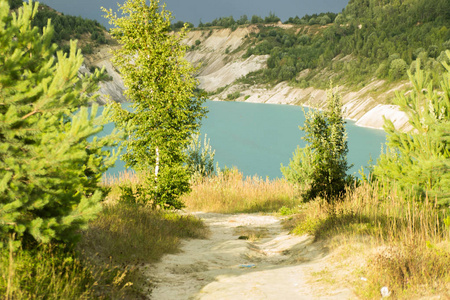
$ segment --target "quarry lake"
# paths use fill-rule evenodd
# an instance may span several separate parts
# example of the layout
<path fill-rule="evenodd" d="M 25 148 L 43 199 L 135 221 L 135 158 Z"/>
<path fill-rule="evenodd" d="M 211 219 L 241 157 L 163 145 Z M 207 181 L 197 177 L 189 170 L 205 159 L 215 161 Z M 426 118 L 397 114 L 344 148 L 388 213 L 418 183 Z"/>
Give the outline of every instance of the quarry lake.
<path fill-rule="evenodd" d="M 256 175 L 264 178 L 269 177 L 270 179 L 281 177 L 280 164 L 287 165 L 297 146 L 304 147 L 305 143 L 301 138 L 304 134 L 299 128 L 304 122 L 304 115 L 301 107 L 297 106 L 235 102 L 206 101 L 209 112 L 202 123 L 201 133 L 202 142 L 204 133 L 210 139 L 210 143 L 215 152 L 215 160 L 221 168 L 225 166 L 230 167 L 236 166 L 246 176 Z M 347 120 L 346 128 L 348 135 L 348 144 L 349 148 L 348 161 L 354 165 L 349 173 L 358 175 L 358 171 L 362 166 L 366 167 L 370 158 L 375 162 L 381 151 L 381 146 L 386 142 L 386 133 L 382 130 L 365 128 L 356 126 L 354 122 Z M 107 175 L 117 175 L 125 169 L 123 161 L 117 161 L 115 167 L 108 171 Z M 112 131 L 112 125 L 105 127 L 104 133 Z"/>

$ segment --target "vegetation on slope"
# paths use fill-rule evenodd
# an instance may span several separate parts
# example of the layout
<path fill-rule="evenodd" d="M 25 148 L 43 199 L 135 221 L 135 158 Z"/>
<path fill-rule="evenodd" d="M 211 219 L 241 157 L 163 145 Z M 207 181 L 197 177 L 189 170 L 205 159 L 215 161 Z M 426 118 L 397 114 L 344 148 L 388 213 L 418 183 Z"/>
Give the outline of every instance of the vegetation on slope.
<path fill-rule="evenodd" d="M 52 37 L 52 42 L 57 44 L 64 52 L 69 53 L 69 41 L 72 39 L 77 39 L 82 50 L 83 54 L 92 54 L 95 48 L 103 44 L 111 43 L 112 41 L 107 34 L 106 28 L 97 21 L 69 15 L 58 12 L 46 5 L 41 4 L 38 11 L 33 19 L 32 25 L 37 27 L 41 30 L 48 24 L 49 19 L 54 29 L 54 33 Z M 23 5 L 23 0 L 8 0 L 11 9 L 15 10 Z"/>
<path fill-rule="evenodd" d="M 421 58 L 422 68 L 431 72 L 432 78 L 437 78 L 443 71 L 441 63 L 448 60 L 443 51 L 450 49 L 450 2 L 443 0 L 419 0 L 397 1 L 354 0 L 349 3 L 342 13 L 335 15 L 329 13 L 299 18 L 291 18 L 284 24 L 291 25 L 282 27 L 275 24 L 266 24 L 261 20 L 255 23 L 247 20 L 245 24 L 256 24 L 260 32 L 250 34 L 245 44 L 249 46 L 243 58 L 253 55 L 270 55 L 267 64 L 267 69 L 257 71 L 249 74 L 241 82 L 253 84 L 258 83 L 275 83 L 288 80 L 293 86 L 304 87 L 312 86 L 325 89 L 331 77 L 336 84 L 361 87 L 373 78 L 377 78 L 394 81 L 407 79 L 406 70 L 414 70 L 416 58 Z M 230 27 L 231 23 L 236 25 L 243 22 L 219 22 L 225 19 L 218 19 L 215 26 Z M 298 75 L 303 71 L 302 76 Z"/>

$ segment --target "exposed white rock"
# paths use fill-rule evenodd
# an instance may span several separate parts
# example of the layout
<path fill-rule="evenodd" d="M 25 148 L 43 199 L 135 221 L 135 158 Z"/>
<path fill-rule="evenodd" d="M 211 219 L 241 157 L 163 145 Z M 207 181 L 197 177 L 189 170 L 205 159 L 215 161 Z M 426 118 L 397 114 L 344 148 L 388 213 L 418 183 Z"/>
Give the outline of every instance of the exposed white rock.
<path fill-rule="evenodd" d="M 384 118 L 391 120 L 397 129 L 407 130 L 411 128 L 408 122 L 408 116 L 402 111 L 400 111 L 399 107 L 394 105 L 385 105 L 379 104 L 365 114 L 356 122 L 356 125 L 364 127 L 375 128 L 382 128 L 384 123 Z"/>
<path fill-rule="evenodd" d="M 105 104 L 107 98 L 117 102 L 125 102 L 126 98 L 124 94 L 125 87 L 121 76 L 113 65 L 111 61 L 112 56 L 111 51 L 111 47 L 107 45 L 102 45 L 95 54 L 85 57 L 85 59 L 90 66 L 95 66 L 101 69 L 104 67 L 107 75 L 112 77 L 112 81 L 103 81 L 99 83 L 99 92 L 100 96 L 98 100 L 99 104 Z M 79 71 L 79 72 L 85 74 L 90 74 L 89 70 L 83 64 Z"/>
<path fill-rule="evenodd" d="M 205 76 L 198 76 L 200 83 L 199 87 L 207 91 L 214 91 L 221 87 L 226 86 L 232 83 L 237 79 L 244 76 L 253 71 L 255 71 L 265 67 L 268 56 L 255 56 L 253 55 L 248 58 L 244 60 L 238 60 L 224 65 L 220 68 L 213 72 Z"/>
<path fill-rule="evenodd" d="M 186 57 L 188 61 L 200 67 L 198 77 L 201 88 L 209 92 L 216 91 L 222 87 L 226 87 L 221 93 L 213 96 L 212 100 L 225 100 L 228 94 L 238 91 L 242 94 L 237 100 L 254 103 L 301 105 L 322 109 L 326 104 L 327 94 L 325 90 L 310 88 L 303 89 L 291 87 L 285 81 L 271 88 L 259 86 L 236 84 L 235 80 L 249 73 L 266 67 L 267 56 L 252 56 L 246 59 L 242 59 L 245 49 L 231 53 L 245 43 L 245 36 L 259 29 L 253 26 L 246 28 L 239 28 L 234 31 L 227 29 L 196 31 L 190 32 L 184 42 L 189 46 L 196 45 L 196 40 L 201 41 L 196 50 L 188 52 Z M 338 88 L 342 96 L 344 114 L 346 118 L 357 121 L 357 125 L 367 127 L 382 129 L 384 122 L 383 117 L 392 120 L 396 128 L 404 130 L 409 129 L 407 116 L 394 105 L 383 105 L 379 103 L 394 96 L 396 91 L 406 88 L 407 84 L 396 85 L 386 92 L 380 92 L 388 86 L 385 81 L 376 79 L 360 89 L 355 91 Z M 299 77 L 305 76 L 308 71 L 304 71 Z M 341 60 L 352 58 L 345 57 Z"/>
<path fill-rule="evenodd" d="M 222 87 L 226 87 L 222 93 L 214 96 L 212 100 L 225 100 L 228 94 L 237 91 L 241 91 L 241 97 L 236 100 L 257 103 L 300 105 L 322 109 L 326 104 L 327 94 L 325 90 L 315 89 L 311 87 L 303 89 L 289 86 L 286 82 L 280 83 L 271 88 L 261 86 L 236 84 L 235 80 L 252 72 L 265 68 L 268 55 L 257 56 L 253 55 L 245 59 L 241 58 L 247 49 L 242 46 L 246 36 L 252 33 L 257 33 L 259 29 L 255 25 L 244 28 L 239 28 L 234 31 L 230 29 L 220 29 L 191 31 L 184 41 L 188 46 L 199 44 L 196 50 L 187 52 L 186 59 L 195 65 L 199 67 L 198 77 L 201 88 L 209 92 L 214 91 Z M 384 93 L 376 92 L 386 87 L 386 82 L 382 80 L 375 80 L 356 91 L 350 91 L 339 87 L 342 97 L 344 114 L 346 118 L 357 121 L 356 125 L 366 127 L 382 129 L 384 122 L 383 117 L 391 120 L 397 129 L 406 130 L 410 128 L 406 114 L 399 110 L 398 106 L 381 104 L 381 99 L 373 97 L 373 91 L 378 98 L 381 94 L 383 99 L 394 98 L 395 92 L 408 87 L 407 83 L 396 86 Z M 90 64 L 106 69 L 108 75 L 113 77 L 113 81 L 100 82 L 100 102 L 105 102 L 106 96 L 115 101 L 122 102 L 127 101 L 123 93 L 125 89 L 122 78 L 110 61 L 109 47 L 104 47 L 91 59 Z M 79 72 L 85 73 L 90 71 L 83 65 Z M 306 71 L 298 76 L 306 76 Z"/>
<path fill-rule="evenodd" d="M 106 103 L 106 98 L 108 97 L 112 100 L 119 102 L 125 102 L 126 98 L 124 94 L 125 87 L 122 79 L 119 73 L 115 69 L 109 59 L 105 59 L 98 62 L 97 61 L 97 65 L 100 69 L 104 67 L 110 77 L 111 75 L 113 79 L 112 81 L 104 81 L 99 84 L 99 91 L 101 95 L 99 99 L 102 103 Z"/>

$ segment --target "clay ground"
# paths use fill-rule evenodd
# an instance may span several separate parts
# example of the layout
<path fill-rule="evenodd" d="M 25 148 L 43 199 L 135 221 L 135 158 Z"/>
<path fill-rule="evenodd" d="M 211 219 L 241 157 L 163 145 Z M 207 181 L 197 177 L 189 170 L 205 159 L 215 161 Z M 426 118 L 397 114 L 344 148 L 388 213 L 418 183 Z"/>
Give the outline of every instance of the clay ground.
<path fill-rule="evenodd" d="M 337 284 L 332 277 L 326 275 L 331 264 L 336 264 L 336 260 L 321 243 L 312 243 L 312 237 L 290 235 L 282 227 L 280 218 L 268 215 L 248 214 L 229 215 L 210 213 L 193 213 L 206 223 L 210 230 L 209 239 L 183 241 L 181 253 L 171 255 L 167 255 L 158 263 L 147 269 L 147 274 L 153 287 L 151 298 L 160 300 L 169 299 L 308 299 L 353 299 L 357 298 L 344 283 Z"/>

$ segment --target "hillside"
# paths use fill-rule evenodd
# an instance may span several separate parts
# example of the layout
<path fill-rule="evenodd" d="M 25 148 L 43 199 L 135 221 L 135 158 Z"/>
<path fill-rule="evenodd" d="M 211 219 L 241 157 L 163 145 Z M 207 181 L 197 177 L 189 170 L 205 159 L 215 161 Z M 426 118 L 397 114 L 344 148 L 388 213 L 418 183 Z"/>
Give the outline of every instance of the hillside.
<path fill-rule="evenodd" d="M 119 102 L 125 102 L 126 98 L 123 94 L 124 89 L 123 81 L 110 61 L 112 55 L 109 53 L 112 48 L 117 47 L 116 41 L 112 39 L 105 27 L 101 25 L 98 21 L 63 14 L 44 4 L 40 4 L 37 12 L 33 20 L 33 25 L 38 27 L 41 31 L 48 23 L 49 18 L 55 32 L 51 41 L 58 45 L 59 49 L 66 53 L 70 52 L 69 45 L 70 40 L 77 40 L 77 47 L 81 50 L 84 57 L 84 64 L 80 70 L 81 74 L 90 74 L 97 68 L 105 68 L 105 75 L 100 79 L 99 86 L 100 97 L 98 102 L 105 104 L 107 97 Z M 9 4 L 12 11 L 17 11 L 23 4 L 23 0 L 8 0 Z"/>
<path fill-rule="evenodd" d="M 256 34 L 260 32 L 258 26 L 251 25 L 247 27 L 241 27 L 233 31 L 228 29 L 195 30 L 190 32 L 185 42 L 192 50 L 188 52 L 186 58 L 194 64 L 199 66 L 198 78 L 200 83 L 199 87 L 210 93 L 211 100 L 233 100 L 259 103 L 280 104 L 301 105 L 319 108 L 325 106 L 326 98 L 326 89 L 311 87 L 302 88 L 296 87 L 284 81 L 275 84 L 257 83 L 248 83 L 241 79 L 255 71 L 267 69 L 267 61 L 270 55 L 252 55 L 247 58 L 243 58 L 249 43 L 249 34 Z M 347 118 L 354 120 L 361 126 L 376 128 L 382 128 L 383 122 L 383 115 L 393 120 L 398 128 L 404 128 L 408 118 L 394 106 L 387 103 L 395 95 L 395 91 L 404 88 L 407 81 L 403 81 L 392 83 L 379 79 L 374 79 L 362 88 L 356 88 L 352 85 L 339 87 L 342 94 Z M 277 24 L 284 30 L 290 30 L 294 25 L 285 25 Z M 298 79 L 306 76 L 309 70 L 298 73 Z M 344 58 L 339 59 L 343 61 L 349 58 Z"/>
<path fill-rule="evenodd" d="M 443 0 L 376 1 L 370 0 L 352 0 L 341 14 L 325 13 L 318 15 L 290 18 L 285 24 L 268 22 L 280 20 L 274 16 L 265 20 L 241 18 L 237 21 L 221 18 L 191 31 L 184 42 L 189 48 L 186 59 L 198 67 L 199 88 L 208 92 L 208 97 L 213 100 L 230 100 L 263 103 L 299 105 L 321 108 L 325 105 L 326 91 L 331 79 L 343 96 L 346 117 L 356 121 L 359 126 L 382 128 L 384 116 L 392 120 L 397 128 L 407 129 L 407 117 L 391 103 L 395 93 L 408 87 L 407 70 L 414 71 L 417 59 L 421 59 L 422 67 L 430 71 L 432 77 L 437 77 L 443 70 L 441 64 L 445 59 L 444 51 L 450 48 L 450 2 Z M 119 102 L 125 101 L 123 83 L 120 75 L 111 63 L 109 50 L 116 46 L 107 33 L 96 21 L 85 20 L 79 17 L 65 16 L 44 5 L 37 16 L 36 25 L 42 27 L 50 17 L 57 33 L 55 41 L 66 51 L 68 39 L 77 39 L 85 57 L 85 68 L 79 71 L 86 73 L 97 67 L 106 69 L 107 75 L 100 84 L 101 102 L 105 101 L 106 95 Z"/>
<path fill-rule="evenodd" d="M 443 71 L 442 62 L 446 61 L 444 51 L 450 48 L 450 2 L 439 0 L 382 1 L 356 0 L 350 2 L 343 12 L 337 15 L 306 16 L 302 18 L 290 18 L 287 23 L 255 24 L 251 21 L 241 22 L 221 18 L 192 31 L 186 40 L 186 44 L 191 48 L 186 59 L 199 66 L 198 76 L 201 88 L 208 92 L 211 98 L 217 100 L 231 100 L 264 103 L 277 103 L 323 107 L 330 81 L 340 89 L 345 106 L 347 118 L 357 121 L 358 125 L 376 128 L 382 128 L 384 116 L 394 121 L 396 127 L 406 129 L 406 116 L 390 103 L 396 91 L 407 89 L 408 82 L 407 71 L 414 71 L 419 58 L 422 67 L 431 73 L 432 78 L 437 78 Z"/>

